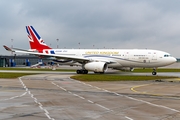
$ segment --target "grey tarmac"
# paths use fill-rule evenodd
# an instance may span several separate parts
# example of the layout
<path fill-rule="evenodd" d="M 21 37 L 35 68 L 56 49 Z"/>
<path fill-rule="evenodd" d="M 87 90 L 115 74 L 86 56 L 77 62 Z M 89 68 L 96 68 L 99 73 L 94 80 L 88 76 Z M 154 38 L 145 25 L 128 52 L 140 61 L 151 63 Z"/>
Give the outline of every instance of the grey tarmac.
<path fill-rule="evenodd" d="M 14 79 L 0 79 L 0 120 L 33 120 L 31 119 L 38 120 L 103 120 L 176 120 L 180 119 L 180 79 L 176 79 L 159 81 L 136 81 L 102 82 L 82 82 L 70 79 L 71 73 L 45 73 L 47 74 L 42 74 L 26 76 L 20 78 Z M 178 76 L 178 73 L 158 73 L 161 74 L 172 74 Z M 145 74 L 151 74 L 149 73 L 142 73 Z"/>

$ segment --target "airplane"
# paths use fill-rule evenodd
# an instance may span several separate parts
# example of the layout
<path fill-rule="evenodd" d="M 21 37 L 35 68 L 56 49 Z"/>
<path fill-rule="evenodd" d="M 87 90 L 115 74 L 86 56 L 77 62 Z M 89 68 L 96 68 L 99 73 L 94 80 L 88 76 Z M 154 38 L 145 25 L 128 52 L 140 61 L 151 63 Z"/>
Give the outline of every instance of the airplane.
<path fill-rule="evenodd" d="M 30 50 L 26 50 L 15 48 L 10 48 L 4 45 L 5 49 L 12 52 L 25 53 L 46 57 L 50 58 L 50 59 L 58 61 L 71 62 L 74 64 L 78 64 L 81 65 L 82 69 L 78 69 L 76 72 L 78 74 L 88 74 L 88 71 L 92 71 L 95 73 L 105 73 L 109 67 L 110 68 L 120 70 L 126 70 L 133 71 L 135 67 L 136 68 L 153 68 L 152 75 L 157 75 L 156 68 L 161 67 L 169 65 L 175 63 L 177 60 L 168 53 L 163 51 L 158 50 L 146 49 L 53 49 L 47 45 L 44 41 L 32 26 L 26 26 L 26 30 L 28 34 L 29 41 L 31 49 Z"/>

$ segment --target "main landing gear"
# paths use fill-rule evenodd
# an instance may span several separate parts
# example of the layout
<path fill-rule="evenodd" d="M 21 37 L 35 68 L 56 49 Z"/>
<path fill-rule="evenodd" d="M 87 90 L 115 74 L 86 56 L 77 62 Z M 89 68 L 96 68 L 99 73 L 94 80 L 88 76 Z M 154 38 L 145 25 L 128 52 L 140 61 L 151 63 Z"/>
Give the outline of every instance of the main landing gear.
<path fill-rule="evenodd" d="M 88 74 L 88 70 L 80 69 L 81 70 L 77 70 L 76 73 L 79 74 Z"/>
<path fill-rule="evenodd" d="M 154 68 L 152 74 L 152 75 L 156 75 L 157 74 L 156 69 L 157 68 Z"/>

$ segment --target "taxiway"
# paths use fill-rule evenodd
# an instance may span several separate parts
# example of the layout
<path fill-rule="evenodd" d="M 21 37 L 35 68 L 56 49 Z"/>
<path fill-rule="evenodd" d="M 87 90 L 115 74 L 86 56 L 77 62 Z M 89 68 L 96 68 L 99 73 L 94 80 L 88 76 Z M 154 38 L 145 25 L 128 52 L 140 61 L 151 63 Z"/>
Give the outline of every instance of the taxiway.
<path fill-rule="evenodd" d="M 162 81 L 150 81 L 128 82 L 124 81 L 116 82 L 82 82 L 74 80 L 68 77 L 74 74 L 70 73 L 45 73 L 47 74 L 32 75 L 23 77 L 16 79 L 0 79 L 0 120 L 25 120 L 23 119 L 30 120 L 34 119 L 43 120 L 48 120 L 46 119 L 55 120 L 111 120 L 163 120 L 175 120 L 180 119 L 180 87 L 180 80 L 178 79 Z"/>

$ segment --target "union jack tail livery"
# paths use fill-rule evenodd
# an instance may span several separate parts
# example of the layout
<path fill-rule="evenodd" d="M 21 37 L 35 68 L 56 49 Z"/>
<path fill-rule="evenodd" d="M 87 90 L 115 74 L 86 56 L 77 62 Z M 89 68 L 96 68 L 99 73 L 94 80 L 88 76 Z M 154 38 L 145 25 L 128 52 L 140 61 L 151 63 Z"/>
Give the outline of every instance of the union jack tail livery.
<path fill-rule="evenodd" d="M 32 50 L 36 50 L 40 52 L 41 52 L 45 49 L 53 49 L 51 48 L 47 45 L 46 45 L 44 41 L 39 35 L 33 27 L 34 26 L 26 26 L 27 34 L 28 32 L 28 37 L 30 45 L 30 47 Z"/>

